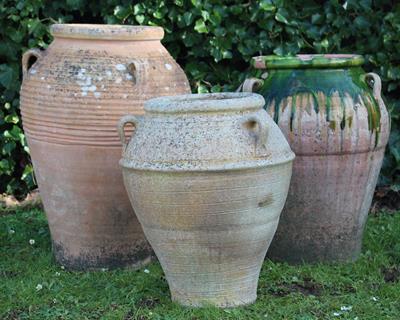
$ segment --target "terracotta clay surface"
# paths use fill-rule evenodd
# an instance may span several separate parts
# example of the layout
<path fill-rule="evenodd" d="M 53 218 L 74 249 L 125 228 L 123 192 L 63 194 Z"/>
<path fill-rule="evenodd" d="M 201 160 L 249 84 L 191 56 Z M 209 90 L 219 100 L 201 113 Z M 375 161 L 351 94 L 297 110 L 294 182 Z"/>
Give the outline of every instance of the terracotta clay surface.
<path fill-rule="evenodd" d="M 378 177 L 389 133 L 389 117 L 380 94 L 381 85 L 380 78 L 375 74 L 366 74 L 361 68 L 363 57 L 356 55 L 301 55 L 294 57 L 280 57 L 270 56 L 254 58 L 254 66 L 260 70 L 261 78 L 248 81 L 243 87 L 250 91 L 252 86 L 260 87 L 257 91 L 266 98 L 266 109 L 280 127 L 296 155 L 293 167 L 293 174 L 288 197 L 275 238 L 268 253 L 268 257 L 293 263 L 308 262 L 330 262 L 355 260 L 359 256 L 364 227 Z"/>
<path fill-rule="evenodd" d="M 23 68 L 24 78 L 21 90 L 21 108 L 24 128 L 30 149 L 36 177 L 49 223 L 55 256 L 58 262 L 71 269 L 110 268 L 124 266 L 139 266 L 148 262 L 152 251 L 131 208 L 122 180 L 122 175 L 118 163 L 121 154 L 118 136 L 115 126 L 121 116 L 128 113 L 143 114 L 143 102 L 150 97 L 191 92 L 187 80 L 183 72 L 160 43 L 163 36 L 163 28 L 153 27 L 87 25 L 54 25 L 50 28 L 55 39 L 45 51 L 31 49 L 23 56 Z"/>
<path fill-rule="evenodd" d="M 133 206 L 146 235 L 156 254 L 165 272 L 173 300 L 185 305 L 198 306 L 212 304 L 221 307 L 230 307 L 252 303 L 255 299 L 259 273 L 268 247 L 275 232 L 288 189 L 290 180 L 293 154 L 278 127 L 262 108 L 264 100 L 260 95 L 245 93 L 191 95 L 153 99 L 145 104 L 146 115 L 142 117 L 126 116 L 121 119 L 119 129 L 125 152 L 120 162 L 123 169 L 124 181 Z M 123 127 L 129 123 L 133 124 L 135 128 L 133 136 L 127 145 Z"/>

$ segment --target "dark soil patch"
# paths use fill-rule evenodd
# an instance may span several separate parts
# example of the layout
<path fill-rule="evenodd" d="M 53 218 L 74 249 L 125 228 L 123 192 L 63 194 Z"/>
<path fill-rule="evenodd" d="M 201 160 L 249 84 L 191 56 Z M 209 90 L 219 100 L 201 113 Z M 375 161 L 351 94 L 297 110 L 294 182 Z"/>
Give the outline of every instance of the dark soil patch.
<path fill-rule="evenodd" d="M 274 296 L 283 297 L 288 295 L 292 293 L 300 293 L 307 296 L 310 295 L 316 296 L 320 296 L 322 293 L 323 289 L 322 285 L 319 284 L 310 279 L 304 279 L 304 281 L 302 282 L 293 283 L 287 284 L 288 283 L 278 285 L 277 287 L 271 290 L 270 288 L 269 293 L 273 294 Z"/>
<path fill-rule="evenodd" d="M 330 287 L 329 290 L 329 294 L 333 296 L 339 296 L 344 294 L 344 293 L 348 294 L 352 294 L 356 293 L 357 289 L 350 285 L 344 285 L 346 286 L 341 286 L 340 288 L 336 286 Z"/>
<path fill-rule="evenodd" d="M 135 316 L 133 310 L 131 310 L 124 316 L 123 320 L 148 320 L 148 318 L 147 317 L 143 315 Z"/>
<path fill-rule="evenodd" d="M 390 282 L 394 283 L 399 281 L 400 279 L 400 266 L 395 266 L 397 267 L 384 268 L 382 269 L 382 273 L 384 277 L 385 282 Z"/>
<path fill-rule="evenodd" d="M 19 275 L 20 273 L 16 271 L 2 270 L 0 270 L 0 278 L 2 277 L 9 278 L 13 278 Z"/>
<path fill-rule="evenodd" d="M 160 300 L 157 298 L 149 297 L 139 300 L 136 304 L 136 306 L 139 307 L 145 308 L 152 309 L 158 305 L 159 303 L 160 305 Z"/>
<path fill-rule="evenodd" d="M 11 195 L 0 194 L 0 215 L 3 215 L 15 213 L 16 210 L 28 210 L 34 208 L 42 208 L 42 204 L 38 189 L 37 189 L 29 193 L 26 197 L 22 199 L 18 199 Z"/>
<path fill-rule="evenodd" d="M 370 210 L 371 214 L 376 215 L 381 211 L 387 211 L 392 212 L 400 209 L 400 192 L 394 191 L 388 187 L 378 187 L 375 191 L 372 205 Z"/>
<path fill-rule="evenodd" d="M 2 320 L 20 320 L 21 318 L 20 316 L 28 310 L 16 309 L 15 309 L 10 311 L 9 312 L 9 313 L 4 316 L 6 317 Z"/>
<path fill-rule="evenodd" d="M 132 310 L 131 310 L 124 316 L 124 320 L 133 320 L 133 318 L 134 314 Z"/>

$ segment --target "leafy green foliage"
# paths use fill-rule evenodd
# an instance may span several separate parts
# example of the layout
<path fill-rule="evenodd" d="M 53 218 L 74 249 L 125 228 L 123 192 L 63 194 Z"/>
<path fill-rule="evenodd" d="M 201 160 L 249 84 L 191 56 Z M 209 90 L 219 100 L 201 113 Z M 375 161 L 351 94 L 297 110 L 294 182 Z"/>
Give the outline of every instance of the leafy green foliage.
<path fill-rule="evenodd" d="M 252 56 L 266 54 L 286 55 L 300 53 L 356 53 L 365 55 L 367 60 L 366 71 L 374 71 L 381 75 L 388 104 L 392 114 L 392 133 L 385 160 L 381 183 L 392 185 L 393 189 L 400 189 L 400 133 L 399 129 L 400 46 L 400 5 L 394 0 L 357 0 L 340 1 L 296 0 L 292 1 L 276 0 L 243 1 L 227 0 L 177 0 L 173 1 L 159 0 L 136 1 L 98 0 L 71 0 L 55 1 L 33 0 L 0 0 L 0 91 L 1 118 L 0 123 L 0 150 L 2 157 L 0 164 L 0 192 L 11 192 L 21 196 L 33 185 L 28 152 L 23 135 L 14 128 L 21 128 L 18 107 L 18 92 L 21 80 L 20 61 L 22 52 L 31 47 L 45 48 L 51 40 L 46 26 L 54 22 L 66 22 L 159 25 L 163 27 L 166 33 L 163 43 L 185 70 L 195 92 L 214 92 L 234 90 L 245 77 L 254 70 L 249 70 L 249 62 Z"/>
<path fill-rule="evenodd" d="M 150 272 L 124 270 L 89 272 L 68 272 L 54 262 L 51 251 L 50 235 L 45 217 L 42 211 L 35 209 L 28 211 L 20 211 L 15 214 L 0 215 L 0 319 L 7 319 L 161 319 L 296 319 L 300 320 L 329 319 L 398 319 L 400 312 L 400 302 L 398 298 L 400 294 L 400 214 L 388 214 L 382 213 L 378 216 L 369 216 L 361 258 L 355 263 L 323 265 L 310 265 L 290 266 L 286 264 L 266 261 L 261 271 L 258 289 L 258 299 L 254 305 L 233 309 L 206 308 L 202 309 L 184 308 L 171 302 L 167 283 L 159 263 L 153 263 L 145 268 Z"/>

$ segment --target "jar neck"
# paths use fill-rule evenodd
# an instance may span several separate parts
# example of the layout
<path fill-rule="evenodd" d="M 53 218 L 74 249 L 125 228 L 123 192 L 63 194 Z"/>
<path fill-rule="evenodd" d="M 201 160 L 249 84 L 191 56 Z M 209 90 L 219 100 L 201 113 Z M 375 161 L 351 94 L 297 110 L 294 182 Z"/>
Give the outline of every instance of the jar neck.
<path fill-rule="evenodd" d="M 263 56 L 253 57 L 252 62 L 253 66 L 258 69 L 304 69 L 311 69 L 315 68 L 320 69 L 324 69 L 345 68 L 361 66 L 364 62 L 364 58 L 360 55 L 342 54 L 317 54 L 315 55 L 300 55 L 285 57 L 269 55 L 271 56 Z"/>
<path fill-rule="evenodd" d="M 110 54 L 129 56 L 131 57 L 137 55 L 139 58 L 144 56 L 148 58 L 152 56 L 157 56 L 161 54 L 168 54 L 166 50 L 161 44 L 160 40 L 108 40 L 86 39 L 55 37 L 48 49 L 55 49 L 67 52 L 72 52 L 70 51 L 79 52 L 87 51 L 96 52 L 106 52 Z"/>

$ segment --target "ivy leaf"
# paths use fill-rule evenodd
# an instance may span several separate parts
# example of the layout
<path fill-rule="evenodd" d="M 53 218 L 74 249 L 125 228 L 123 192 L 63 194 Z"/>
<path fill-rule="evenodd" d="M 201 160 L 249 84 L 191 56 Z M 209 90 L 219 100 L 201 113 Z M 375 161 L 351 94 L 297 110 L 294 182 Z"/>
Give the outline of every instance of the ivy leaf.
<path fill-rule="evenodd" d="M 198 88 L 197 89 L 197 93 L 209 93 L 209 91 L 207 87 L 208 86 L 206 86 L 203 84 L 199 84 Z"/>
<path fill-rule="evenodd" d="M 28 178 L 33 174 L 33 169 L 32 165 L 27 165 L 27 167 L 26 165 L 22 174 L 21 179 L 24 180 Z"/>
<path fill-rule="evenodd" d="M 289 23 L 289 22 L 285 16 L 284 15 L 282 10 L 280 8 L 276 14 L 275 13 L 275 18 L 277 21 L 288 25 Z"/>
<path fill-rule="evenodd" d="M 282 56 L 284 54 L 284 50 L 281 44 L 280 46 L 279 46 L 273 50 L 274 54 L 279 55 L 277 56 Z"/>
<path fill-rule="evenodd" d="M 138 15 L 143 14 L 145 11 L 145 9 L 141 3 L 137 3 L 139 4 L 134 5 L 133 9 L 133 13 L 135 16 Z"/>
<path fill-rule="evenodd" d="M 10 123 L 17 124 L 19 121 L 19 117 L 15 114 L 11 114 L 13 115 L 8 115 L 4 118 L 5 122 Z"/>
<path fill-rule="evenodd" d="M 131 10 L 129 6 L 126 7 L 118 5 L 119 6 L 116 6 L 114 10 L 114 14 L 117 18 L 121 19 L 125 19 L 131 12 Z"/>
<path fill-rule="evenodd" d="M 1 174 L 5 174 L 10 175 L 12 171 L 12 167 L 13 167 L 12 161 L 6 159 L 2 159 L 1 161 L 0 159 L 0 172 Z"/>
<path fill-rule="evenodd" d="M 329 47 L 329 43 L 328 39 L 325 38 L 322 42 L 321 40 L 321 46 L 326 49 Z"/>
<path fill-rule="evenodd" d="M 189 12 L 185 12 L 183 16 L 183 18 L 185 22 L 186 26 L 190 26 L 188 25 L 192 24 L 194 16 L 193 13 Z"/>
<path fill-rule="evenodd" d="M 354 19 L 354 24 L 360 29 L 367 29 L 369 28 L 371 24 L 370 23 L 366 18 L 362 16 L 359 16 Z"/>
<path fill-rule="evenodd" d="M 14 70 L 10 67 L 7 65 L 3 64 L 1 65 L 0 66 L 0 84 L 4 86 L 7 89 L 11 88 L 13 80 L 14 80 Z"/>
<path fill-rule="evenodd" d="M 11 130 L 5 130 L 3 134 L 5 136 L 3 137 L 9 138 L 13 140 L 20 140 L 22 133 L 22 131 L 18 126 L 14 125 L 13 126 Z"/>
<path fill-rule="evenodd" d="M 208 33 L 208 30 L 206 25 L 205 24 L 204 20 L 200 19 L 196 20 L 196 21 L 194 29 L 199 33 Z"/>
<path fill-rule="evenodd" d="M 7 155 L 10 156 L 12 152 L 16 147 L 16 143 L 14 141 L 10 141 L 5 143 L 2 149 L 2 153 L 3 155 Z"/>
<path fill-rule="evenodd" d="M 312 25 L 313 24 L 319 24 L 323 22 L 323 18 L 321 14 L 317 13 L 315 14 L 313 14 L 311 18 Z"/>
<path fill-rule="evenodd" d="M 276 8 L 272 1 L 273 0 L 262 0 L 260 3 L 260 8 L 265 11 L 274 11 Z"/>
<path fill-rule="evenodd" d="M 140 24 L 144 24 L 143 23 L 145 19 L 145 16 L 143 15 L 138 15 L 136 16 L 135 17 L 136 21 Z"/>

